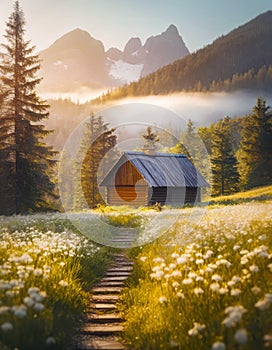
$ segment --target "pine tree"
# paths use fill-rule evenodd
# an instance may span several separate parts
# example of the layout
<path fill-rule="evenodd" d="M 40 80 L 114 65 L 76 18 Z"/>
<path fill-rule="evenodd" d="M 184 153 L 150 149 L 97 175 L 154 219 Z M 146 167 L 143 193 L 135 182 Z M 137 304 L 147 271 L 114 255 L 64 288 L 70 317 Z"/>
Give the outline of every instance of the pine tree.
<path fill-rule="evenodd" d="M 174 147 L 170 149 L 171 154 L 172 153 L 185 154 L 187 157 L 194 165 L 197 169 L 205 178 L 209 183 L 211 175 L 210 172 L 209 153 L 206 147 L 205 143 L 200 136 L 199 132 L 196 129 L 192 121 L 189 118 L 186 128 L 185 132 L 181 134 L 181 141 Z"/>
<path fill-rule="evenodd" d="M 169 150 L 173 153 L 181 154 L 185 154 L 191 161 L 194 156 L 195 152 L 195 146 L 196 134 L 195 127 L 192 121 L 189 119 L 187 123 L 186 130 L 180 136 L 180 142 Z"/>
<path fill-rule="evenodd" d="M 212 183 L 212 195 L 226 195 L 230 194 L 238 189 L 239 177 L 237 166 L 237 160 L 233 148 L 233 143 L 231 129 L 231 119 L 228 117 L 226 117 L 222 120 L 221 120 L 214 125 L 212 129 L 212 136 L 211 159 L 211 165 L 213 178 Z"/>
<path fill-rule="evenodd" d="M 143 149 L 147 151 L 148 152 L 155 152 L 156 148 L 156 143 L 159 142 L 159 138 L 156 132 L 152 132 L 152 129 L 149 125 L 146 130 L 146 134 L 143 134 L 142 137 L 144 140 L 144 144 Z"/>
<path fill-rule="evenodd" d="M 5 95 L 1 116 L 1 138 L 2 150 L 4 144 L 5 156 L 2 160 L 2 164 L 5 168 L 10 170 L 9 176 L 2 176 L 0 185 L 12 189 L 1 200 L 8 204 L 7 212 L 21 213 L 49 207 L 47 201 L 49 196 L 53 196 L 54 185 L 50 179 L 49 174 L 55 163 L 53 159 L 55 152 L 42 141 L 50 134 L 40 122 L 49 116 L 48 110 L 49 106 L 37 96 L 35 89 L 42 79 L 35 77 L 40 67 L 38 56 L 34 54 L 35 46 L 30 46 L 30 42 L 24 39 L 25 29 L 25 21 L 23 12 L 16 0 L 13 11 L 8 20 L 5 38 L 8 42 L 2 45 L 4 51 L 1 55 L 0 72 L 2 83 L 2 88 Z"/>
<path fill-rule="evenodd" d="M 258 98 L 251 114 L 245 118 L 242 126 L 241 137 L 241 146 L 238 153 L 239 165 L 239 170 L 241 177 L 241 182 L 244 189 L 248 189 L 254 187 L 267 185 L 272 183 L 272 114 L 264 99 Z"/>
<path fill-rule="evenodd" d="M 116 137 L 113 133 L 115 129 L 109 129 L 108 124 L 104 123 L 102 116 L 96 116 L 92 114 L 85 126 L 85 131 L 80 145 L 79 150 L 75 164 L 75 173 L 77 177 L 73 209 L 76 210 L 81 210 L 82 208 L 86 208 L 86 202 L 89 208 L 93 208 L 98 204 L 104 203 L 99 191 L 98 184 L 99 170 L 103 171 L 100 167 L 102 159 L 105 161 L 106 153 L 116 145 Z"/>
<path fill-rule="evenodd" d="M 8 135 L 10 129 L 9 120 L 5 116 L 5 112 L 4 101 L 7 95 L 1 91 L 0 94 L 0 199 L 0 214 L 4 214 L 9 215 L 14 213 L 14 203 L 6 200 L 11 197 L 15 198 L 14 194 L 14 190 L 11 186 L 11 182 L 13 169 L 13 164 L 12 160 L 9 155 L 9 147 L 8 143 L 12 137 Z"/>

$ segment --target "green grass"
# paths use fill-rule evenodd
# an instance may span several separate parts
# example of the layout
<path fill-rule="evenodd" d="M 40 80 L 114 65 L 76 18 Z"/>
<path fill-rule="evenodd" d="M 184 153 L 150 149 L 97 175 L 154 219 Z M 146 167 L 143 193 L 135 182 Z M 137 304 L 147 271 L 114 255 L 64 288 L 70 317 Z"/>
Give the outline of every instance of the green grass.
<path fill-rule="evenodd" d="M 203 207 L 205 215 L 197 225 L 191 225 L 191 232 L 185 232 L 197 208 L 173 209 L 166 207 L 160 212 L 153 208 L 101 207 L 94 211 L 94 216 L 84 213 L 72 214 L 79 223 L 76 228 L 64 214 L 38 214 L 26 216 L 0 217 L 0 348 L 29 350 L 44 349 L 68 349 L 71 335 L 87 302 L 89 289 L 103 274 L 114 250 L 97 245 L 80 233 L 81 228 L 88 228 L 89 237 L 110 238 L 116 227 L 139 227 L 141 242 L 153 242 L 128 252 L 135 261 L 134 271 L 119 307 L 126 320 L 124 339 L 130 349 L 164 349 L 201 350 L 221 348 L 243 350 L 272 349 L 272 238 L 272 185 L 225 197 L 213 198 L 211 204 Z M 232 326 L 228 327 L 228 313 L 236 320 Z M 159 229 L 167 232 L 155 240 Z M 234 315 L 230 313 L 229 307 L 237 308 Z M 246 344 L 238 344 L 246 339 Z"/>
<path fill-rule="evenodd" d="M 248 202 L 253 201 L 261 201 L 272 200 L 272 186 L 267 186 L 263 187 L 257 188 L 254 189 L 242 192 L 236 193 L 232 195 L 224 196 L 212 197 L 212 198 L 209 203 L 210 205 L 219 204 L 227 205 L 232 204 L 236 204 Z"/>
<path fill-rule="evenodd" d="M 135 261 L 135 269 L 122 298 L 119 308 L 126 320 L 124 337 L 129 349 L 142 349 L 149 350 L 165 349 L 198 350 L 216 349 L 241 350 L 272 349 L 272 203 L 253 202 L 231 206 L 209 207 L 203 219 L 190 233 L 186 234 L 187 221 L 182 216 L 167 233 L 152 244 L 132 251 L 131 255 Z M 245 194 L 246 198 L 254 198 L 264 190 L 255 190 Z"/>
<path fill-rule="evenodd" d="M 44 349 L 67 349 L 71 340 L 71 335 L 82 313 L 88 302 L 90 288 L 103 274 L 111 258 L 111 250 L 100 247 L 85 237 L 77 233 L 65 215 L 57 214 L 35 215 L 12 217 L 0 217 L 0 348 L 29 350 Z"/>

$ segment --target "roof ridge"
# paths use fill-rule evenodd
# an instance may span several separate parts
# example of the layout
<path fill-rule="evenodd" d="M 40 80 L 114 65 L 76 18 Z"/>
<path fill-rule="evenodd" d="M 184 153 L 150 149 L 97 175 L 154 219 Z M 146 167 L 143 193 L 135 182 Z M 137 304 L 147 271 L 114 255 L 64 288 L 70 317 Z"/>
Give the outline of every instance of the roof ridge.
<path fill-rule="evenodd" d="M 151 157 L 174 157 L 187 158 L 187 156 L 185 154 L 169 153 L 158 152 L 154 154 L 147 154 L 143 152 L 133 151 L 126 151 L 122 154 L 124 155 L 128 155 L 130 154 L 135 155 L 139 155 Z"/>

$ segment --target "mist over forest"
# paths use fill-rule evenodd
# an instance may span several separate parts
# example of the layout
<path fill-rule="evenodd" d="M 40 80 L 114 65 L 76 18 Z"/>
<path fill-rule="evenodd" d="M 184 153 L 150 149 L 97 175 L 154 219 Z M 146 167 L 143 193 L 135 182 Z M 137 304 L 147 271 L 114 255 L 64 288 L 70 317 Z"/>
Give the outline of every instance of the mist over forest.
<path fill-rule="evenodd" d="M 171 119 L 167 113 L 168 109 L 170 115 L 172 111 L 183 120 L 183 127 L 190 118 L 196 126 L 208 126 L 212 123 L 226 116 L 233 117 L 243 116 L 250 113 L 255 103 L 257 96 L 266 99 L 268 105 L 272 105 L 272 95 L 267 95 L 262 91 L 252 91 L 248 92 L 238 91 L 239 92 L 226 93 L 222 92 L 214 93 L 179 93 L 168 95 L 128 98 L 116 101 L 112 101 L 102 105 L 97 105 L 89 101 L 81 103 L 77 100 L 77 95 L 74 99 L 55 99 L 49 100 L 50 108 L 50 117 L 45 122 L 47 128 L 54 130 L 54 133 L 48 138 L 48 142 L 53 145 L 59 150 L 61 150 L 66 141 L 76 127 L 92 113 L 106 117 L 106 121 L 112 125 L 119 123 L 145 122 L 153 124 L 162 124 L 167 128 L 172 128 Z M 146 115 L 144 104 L 158 106 L 166 109 L 165 113 L 161 117 L 155 110 Z M 135 116 L 129 107 L 130 104 L 139 104 L 141 111 Z M 120 114 L 120 109 L 112 107 L 126 106 L 128 112 L 125 117 L 121 118 Z M 136 134 L 130 137 L 139 136 Z"/>

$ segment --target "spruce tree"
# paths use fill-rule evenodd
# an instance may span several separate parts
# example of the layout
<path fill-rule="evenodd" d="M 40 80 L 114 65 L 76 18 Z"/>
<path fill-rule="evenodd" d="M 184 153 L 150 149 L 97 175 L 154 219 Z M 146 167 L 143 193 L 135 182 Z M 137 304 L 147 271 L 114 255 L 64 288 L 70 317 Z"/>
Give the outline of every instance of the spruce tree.
<path fill-rule="evenodd" d="M 208 160 L 208 153 L 204 143 L 199 135 L 199 134 L 195 127 L 193 122 L 189 118 L 186 128 L 185 132 L 181 134 L 181 141 L 174 147 L 170 149 L 171 152 L 176 153 L 185 154 L 189 160 L 193 163 L 200 173 L 209 181 L 209 168 L 210 166 Z"/>
<path fill-rule="evenodd" d="M 239 170 L 241 177 L 241 182 L 244 189 L 248 189 L 254 187 L 268 185 L 272 183 L 272 114 L 264 99 L 258 98 L 256 104 L 253 109 L 253 112 L 243 120 L 241 135 L 241 145 L 238 153 L 239 165 Z"/>
<path fill-rule="evenodd" d="M 144 142 L 143 149 L 147 151 L 147 152 L 150 151 L 152 152 L 153 150 L 155 153 L 156 147 L 156 143 L 159 142 L 159 138 L 156 132 L 153 132 L 151 127 L 149 125 L 146 130 L 146 134 L 143 134 L 141 135 L 144 140 Z"/>
<path fill-rule="evenodd" d="M 75 193 L 73 207 L 74 210 L 81 210 L 82 208 L 86 208 L 85 202 L 87 203 L 89 208 L 93 208 L 99 204 L 103 204 L 103 200 L 100 194 L 98 184 L 99 172 L 101 164 L 102 160 L 105 159 L 107 152 L 113 148 L 116 144 L 116 135 L 113 134 L 114 129 L 108 129 L 108 124 L 104 123 L 102 116 L 96 116 L 92 114 L 85 126 L 85 131 L 81 141 L 75 164 L 75 172 L 77 180 L 75 183 Z"/>
<path fill-rule="evenodd" d="M 171 148 L 171 152 L 181 154 L 185 154 L 189 160 L 190 159 L 193 163 L 193 158 L 195 158 L 197 151 L 197 147 L 196 142 L 197 136 L 196 132 L 195 127 L 192 121 L 189 119 L 187 123 L 185 132 L 182 133 L 180 137 L 180 141 L 175 147 Z"/>
<path fill-rule="evenodd" d="M 38 96 L 35 89 L 41 80 L 36 75 L 40 67 L 38 56 L 34 54 L 35 46 L 30 46 L 30 42 L 24 39 L 25 29 L 25 21 L 23 12 L 16 0 L 13 11 L 8 20 L 5 38 L 7 43 L 2 45 L 3 50 L 1 54 L 0 75 L 2 82 L 2 89 L 5 96 L 1 113 L 1 145 L 2 150 L 1 161 L 5 169 L 9 169 L 9 174 L 4 173 L 1 177 L 0 187 L 5 186 L 13 190 L 6 192 L 1 200 L 8 204 L 7 213 L 12 212 L 18 214 L 40 209 L 48 208 L 48 198 L 53 195 L 54 185 L 50 179 L 49 174 L 55 163 L 54 158 L 55 152 L 45 144 L 44 139 L 50 134 L 40 122 L 49 116 L 48 110 L 49 106 L 42 100 Z"/>
<path fill-rule="evenodd" d="M 227 195 L 235 192 L 238 188 L 239 176 L 237 168 L 237 160 L 233 148 L 233 142 L 231 128 L 231 119 L 228 117 L 226 117 L 222 120 L 221 120 L 214 125 L 212 129 L 212 136 L 211 159 L 212 177 L 213 175 L 212 184 L 212 195 Z"/>
<path fill-rule="evenodd" d="M 7 201 L 8 198 L 13 197 L 14 199 L 14 188 L 12 188 L 11 183 L 12 178 L 13 174 L 13 163 L 12 159 L 9 154 L 9 143 L 12 139 L 12 136 L 8 134 L 10 129 L 9 119 L 5 116 L 5 112 L 4 101 L 7 95 L 1 91 L 0 94 L 0 199 L 0 214 L 4 214 L 9 215 L 14 213 L 14 202 Z"/>

